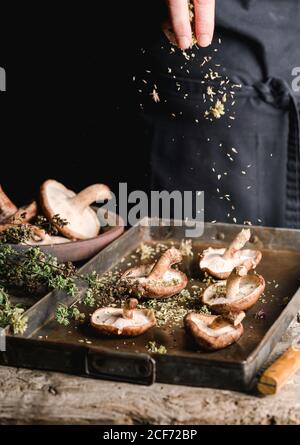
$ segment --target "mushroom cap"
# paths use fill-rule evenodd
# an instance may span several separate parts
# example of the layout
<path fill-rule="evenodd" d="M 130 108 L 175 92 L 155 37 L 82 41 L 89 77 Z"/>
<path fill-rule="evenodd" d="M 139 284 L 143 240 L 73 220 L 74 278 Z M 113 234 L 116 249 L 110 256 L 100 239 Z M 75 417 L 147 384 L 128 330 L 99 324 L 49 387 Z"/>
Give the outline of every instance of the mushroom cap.
<path fill-rule="evenodd" d="M 226 250 L 225 248 L 216 249 L 210 247 L 203 251 L 200 262 L 200 269 L 219 279 L 226 279 L 230 274 L 234 268 L 244 263 L 248 260 L 252 260 L 252 267 L 253 269 L 257 266 L 261 259 L 262 255 L 260 251 L 253 250 L 249 249 L 243 249 L 239 250 L 233 254 L 231 258 L 224 258 L 223 256 Z"/>
<path fill-rule="evenodd" d="M 129 269 L 122 275 L 122 279 L 125 279 L 127 283 L 131 283 L 135 292 L 141 296 L 148 298 L 169 298 L 181 292 L 188 284 L 188 278 L 183 272 L 175 269 L 169 268 L 158 281 L 148 277 L 153 269 L 154 269 L 155 263 L 147 265 L 143 265 Z"/>
<path fill-rule="evenodd" d="M 105 199 L 109 197 L 109 188 L 102 184 L 97 184 L 86 189 L 86 194 L 84 201 L 80 203 L 78 199 L 73 199 L 80 197 L 73 191 L 68 189 L 62 184 L 54 180 L 47 180 L 42 184 L 40 192 L 41 204 L 46 217 L 51 218 L 57 214 L 62 218 L 68 220 L 68 225 L 57 228 L 63 235 L 71 239 L 86 239 L 96 237 L 100 229 L 100 223 L 96 212 L 89 205 L 98 199 Z M 90 191 L 90 196 L 89 203 L 86 202 Z M 103 198 L 101 195 L 107 195 Z M 97 193 L 100 198 L 97 198 Z"/>
<path fill-rule="evenodd" d="M 23 206 L 18 209 L 15 205 L 4 192 L 0 185 L 0 223 L 12 223 L 14 224 L 27 223 L 37 215 L 37 204 L 35 200 Z"/>
<path fill-rule="evenodd" d="M 194 338 L 200 348 L 209 351 L 218 350 L 226 347 L 238 341 L 244 332 L 243 326 L 241 323 L 235 326 L 221 316 L 219 315 L 207 315 L 191 312 L 186 315 L 184 319 L 184 324 L 186 329 Z"/>
<path fill-rule="evenodd" d="M 147 265 L 143 265 L 129 269 L 122 275 L 121 279 L 125 280 L 127 284 L 132 285 L 132 291 L 138 295 L 150 298 L 168 298 L 178 293 L 185 288 L 188 282 L 187 276 L 182 272 L 173 268 L 171 266 L 182 261 L 182 255 L 180 251 L 173 246 L 165 251 L 157 261 L 158 262 Z"/>
<path fill-rule="evenodd" d="M 0 223 L 4 223 L 5 222 L 12 216 L 16 213 L 18 209 L 15 205 L 9 198 L 4 191 L 0 184 Z"/>
<path fill-rule="evenodd" d="M 130 337 L 141 335 L 156 324 L 155 316 L 153 310 L 145 309 L 132 309 L 132 318 L 125 318 L 124 313 L 122 308 L 105 307 L 96 310 L 91 317 L 91 325 L 99 332 L 105 335 L 114 335 Z"/>
<path fill-rule="evenodd" d="M 10 222 L 16 224 L 26 223 L 31 221 L 37 214 L 38 208 L 36 200 L 31 202 L 21 207 L 9 218 L 4 222 Z"/>
<path fill-rule="evenodd" d="M 226 279 L 213 284 L 206 288 L 202 296 L 202 302 L 218 313 L 246 311 L 252 307 L 257 301 L 265 289 L 265 279 L 260 275 L 253 274 L 249 275 L 246 275 L 240 278 L 239 291 L 237 295 L 233 298 L 226 297 Z"/>

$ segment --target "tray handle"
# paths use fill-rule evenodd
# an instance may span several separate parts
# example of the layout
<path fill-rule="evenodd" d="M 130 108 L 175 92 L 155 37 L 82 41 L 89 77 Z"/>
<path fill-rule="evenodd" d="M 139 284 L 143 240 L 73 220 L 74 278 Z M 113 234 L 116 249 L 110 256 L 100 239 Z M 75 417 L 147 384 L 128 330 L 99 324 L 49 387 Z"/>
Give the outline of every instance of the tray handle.
<path fill-rule="evenodd" d="M 156 372 L 155 360 L 147 354 L 116 353 L 111 351 L 102 351 L 89 349 L 86 355 L 85 366 L 85 370 L 86 374 L 95 378 L 119 381 L 145 385 L 152 385 L 155 381 Z"/>
<path fill-rule="evenodd" d="M 284 385 L 300 368 L 300 350 L 291 347 L 281 356 L 264 372 L 260 378 L 257 386 L 260 393 L 265 395 L 276 394 Z"/>

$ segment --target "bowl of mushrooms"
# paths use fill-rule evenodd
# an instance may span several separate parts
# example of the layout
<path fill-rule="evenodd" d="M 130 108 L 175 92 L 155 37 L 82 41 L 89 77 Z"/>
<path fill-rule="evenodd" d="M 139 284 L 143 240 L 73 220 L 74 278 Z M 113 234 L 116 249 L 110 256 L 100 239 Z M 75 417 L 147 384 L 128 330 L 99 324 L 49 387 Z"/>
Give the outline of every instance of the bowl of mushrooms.
<path fill-rule="evenodd" d="M 60 262 L 73 261 L 80 261 L 89 259 L 122 234 L 124 230 L 124 222 L 120 216 L 103 208 L 92 207 L 94 203 L 111 199 L 110 189 L 105 184 L 94 184 L 77 193 L 67 188 L 61 183 L 50 178 L 42 184 L 39 193 L 39 199 L 19 208 L 11 200 L 0 185 L 0 245 L 11 245 L 18 250 L 24 250 L 37 245 L 44 253 L 54 255 Z"/>

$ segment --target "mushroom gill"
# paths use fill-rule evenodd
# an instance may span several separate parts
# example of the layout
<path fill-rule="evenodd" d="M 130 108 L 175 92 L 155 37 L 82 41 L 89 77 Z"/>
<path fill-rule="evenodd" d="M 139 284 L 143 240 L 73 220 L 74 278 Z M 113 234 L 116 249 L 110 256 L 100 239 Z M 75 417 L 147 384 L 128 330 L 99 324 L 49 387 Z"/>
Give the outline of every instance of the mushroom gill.
<path fill-rule="evenodd" d="M 182 272 L 173 268 L 171 266 L 182 261 L 182 256 L 179 250 L 175 248 L 171 248 L 164 252 L 157 262 L 147 265 L 143 265 L 129 269 L 122 275 L 122 280 L 131 291 L 139 296 L 150 298 L 167 298 L 179 293 L 185 288 L 188 282 L 187 276 Z"/>
<path fill-rule="evenodd" d="M 252 307 L 257 301 L 263 292 L 265 287 L 265 280 L 261 275 L 255 274 L 247 274 L 247 268 L 244 264 L 235 268 L 231 273 L 227 280 L 223 280 L 215 283 L 206 288 L 202 296 L 202 302 L 214 311 L 218 313 L 222 313 L 246 311 Z"/>
<path fill-rule="evenodd" d="M 123 308 L 106 307 L 98 309 L 91 315 L 91 324 L 96 330 L 102 334 L 110 336 L 111 335 L 126 336 L 131 337 L 141 335 L 157 323 L 155 317 L 153 310 L 145 309 L 137 309 L 138 300 L 130 298 L 132 299 L 127 299 Z"/>
<path fill-rule="evenodd" d="M 260 261 L 262 257 L 262 255 L 260 251 L 248 249 L 243 249 L 243 248 L 250 238 L 251 233 L 249 229 L 242 229 L 242 230 L 231 243 L 228 248 L 214 248 L 210 247 L 203 251 L 200 262 L 200 270 L 207 272 L 213 276 L 222 279 L 226 279 L 230 274 L 234 268 L 248 261 L 248 267 L 254 269 Z"/>
<path fill-rule="evenodd" d="M 244 332 L 241 322 L 235 325 L 221 315 L 207 315 L 191 312 L 184 317 L 184 324 L 185 328 L 193 337 L 202 350 L 210 351 L 222 349 L 238 341 Z"/>

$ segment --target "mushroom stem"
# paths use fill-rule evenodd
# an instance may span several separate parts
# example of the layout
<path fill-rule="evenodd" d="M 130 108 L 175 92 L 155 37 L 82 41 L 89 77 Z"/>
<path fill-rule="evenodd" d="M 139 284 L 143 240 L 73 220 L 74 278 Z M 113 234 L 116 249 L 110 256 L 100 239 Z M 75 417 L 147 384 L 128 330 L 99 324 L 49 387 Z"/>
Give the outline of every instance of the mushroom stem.
<path fill-rule="evenodd" d="M 179 250 L 175 248 L 171 248 L 164 252 L 163 254 L 159 259 L 153 268 L 148 278 L 152 280 L 158 280 L 162 278 L 163 276 L 172 265 L 178 263 L 182 261 L 182 256 Z"/>
<path fill-rule="evenodd" d="M 246 315 L 244 311 L 239 311 L 241 312 L 230 312 L 222 314 L 224 319 L 228 320 L 234 326 L 236 326 L 240 324 L 245 317 Z"/>
<path fill-rule="evenodd" d="M 226 285 L 226 298 L 231 299 L 231 298 L 235 298 L 239 291 L 240 286 L 240 282 L 243 276 L 247 275 L 247 269 L 246 271 L 243 267 L 241 268 L 237 267 L 235 268 L 234 268 L 227 280 Z"/>
<path fill-rule="evenodd" d="M 248 259 L 242 264 L 233 269 L 233 270 L 228 278 L 226 282 L 226 297 L 229 299 L 237 297 L 235 296 L 239 293 L 240 283 L 242 277 L 246 276 L 248 272 L 251 268 L 253 268 L 254 263 L 252 259 Z"/>
<path fill-rule="evenodd" d="M 94 184 L 84 189 L 71 199 L 73 203 L 78 209 L 82 211 L 93 203 L 95 202 L 99 202 L 103 201 L 107 199 L 111 199 L 111 194 L 109 189 L 106 185 L 102 184 Z"/>
<path fill-rule="evenodd" d="M 250 229 L 242 229 L 242 230 L 236 237 L 229 246 L 224 253 L 223 256 L 224 259 L 230 259 L 235 253 L 243 248 L 245 244 L 249 241 L 251 234 Z"/>
<path fill-rule="evenodd" d="M 144 277 L 148 277 L 152 270 L 154 266 L 154 263 L 150 263 L 152 264 L 144 264 L 140 266 L 129 269 L 123 273 L 121 279 L 125 280 L 128 279 Z"/>
<path fill-rule="evenodd" d="M 130 298 L 128 299 L 127 299 L 123 308 L 123 318 L 130 319 L 134 318 L 133 317 L 133 310 L 136 309 L 136 308 L 138 304 L 138 300 L 134 298 Z"/>
<path fill-rule="evenodd" d="M 12 216 L 16 213 L 18 209 L 5 193 L 0 184 L 0 222 L 3 222 Z"/>

